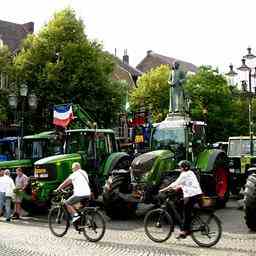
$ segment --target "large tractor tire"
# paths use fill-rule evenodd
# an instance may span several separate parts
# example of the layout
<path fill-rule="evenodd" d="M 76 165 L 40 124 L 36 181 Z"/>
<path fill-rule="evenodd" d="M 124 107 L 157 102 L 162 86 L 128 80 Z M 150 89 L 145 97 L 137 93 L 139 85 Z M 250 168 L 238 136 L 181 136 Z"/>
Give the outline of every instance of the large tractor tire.
<path fill-rule="evenodd" d="M 256 172 L 248 177 L 245 187 L 244 201 L 245 203 L 245 218 L 246 224 L 248 228 L 254 231 L 256 231 Z"/>
<path fill-rule="evenodd" d="M 103 193 L 103 198 L 104 208 L 107 215 L 109 217 L 112 219 L 126 219 L 130 218 L 135 215 L 136 208 L 137 204 L 136 203 L 128 202 L 120 196 L 120 193 L 125 194 L 131 192 L 130 190 L 130 186 L 131 184 L 127 176 L 121 175 L 116 175 L 113 179 L 111 185 L 111 189 Z"/>
<path fill-rule="evenodd" d="M 208 160 L 208 173 L 202 174 L 200 178 L 200 182 L 204 194 L 211 197 L 216 197 L 216 207 L 219 208 L 223 208 L 225 207 L 230 195 L 230 174 L 228 166 L 228 159 L 226 154 L 222 151 L 217 150 L 211 154 Z"/>
<path fill-rule="evenodd" d="M 227 169 L 222 166 L 218 167 L 215 173 L 216 185 L 217 203 L 217 207 L 220 208 L 224 208 L 229 199 L 230 195 L 229 186 L 229 173 Z"/>
<path fill-rule="evenodd" d="M 129 168 L 131 164 L 132 160 L 130 156 L 123 156 L 123 157 L 119 159 L 115 165 L 114 164 L 113 170 L 116 169 L 114 170 L 118 170 L 122 169 L 125 170 L 129 170 Z"/>

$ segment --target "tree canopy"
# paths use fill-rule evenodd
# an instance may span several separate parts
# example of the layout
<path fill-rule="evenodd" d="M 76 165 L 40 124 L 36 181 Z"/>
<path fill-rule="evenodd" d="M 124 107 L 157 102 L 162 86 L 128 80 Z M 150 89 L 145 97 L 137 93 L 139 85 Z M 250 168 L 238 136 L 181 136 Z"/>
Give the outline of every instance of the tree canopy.
<path fill-rule="evenodd" d="M 169 86 L 167 82 L 170 72 L 170 67 L 166 65 L 163 65 L 151 70 L 140 77 L 137 82 L 137 87 L 132 91 L 130 95 L 130 99 L 131 109 L 134 111 L 138 111 L 142 107 L 144 107 L 152 112 L 153 121 L 158 122 L 163 120 L 168 112 L 169 104 Z"/>
<path fill-rule="evenodd" d="M 29 35 L 23 44 L 23 48 L 14 61 L 18 79 L 17 84 L 26 83 L 29 87 L 30 92 L 34 92 L 40 99 L 39 106 L 36 113 L 42 113 L 40 117 L 44 117 L 41 123 L 39 119 L 35 122 L 41 125 L 47 121 L 49 125 L 52 120 L 49 114 L 50 105 L 73 102 L 79 104 L 94 117 L 100 126 L 110 126 L 120 108 L 120 84 L 111 80 L 111 74 L 114 63 L 112 57 L 107 53 L 103 51 L 100 43 L 88 39 L 85 33 L 85 27 L 81 19 L 77 19 L 75 13 L 72 9 L 68 8 L 54 14 L 53 18 L 49 22 L 38 34 Z"/>
<path fill-rule="evenodd" d="M 236 89 L 231 90 L 227 82 L 226 78 L 217 71 L 209 66 L 203 66 L 199 68 L 197 73 L 192 75 L 188 75 L 184 86 L 186 97 L 191 100 L 190 109 L 190 113 L 192 120 L 201 120 L 207 122 L 206 133 L 208 142 L 213 142 L 227 140 L 229 136 L 248 135 L 248 100 L 242 92 Z M 163 65 L 151 70 L 140 77 L 137 83 L 137 87 L 131 93 L 130 100 L 133 111 L 137 111 L 143 106 L 152 111 L 153 121 L 158 122 L 163 121 L 168 112 L 169 102 L 169 86 L 167 82 L 170 72 L 168 65 Z"/>
<path fill-rule="evenodd" d="M 192 101 L 191 110 L 191 115 L 193 119 L 198 119 L 205 120 L 207 123 L 206 132 L 208 141 L 213 142 L 227 140 L 229 136 L 248 135 L 248 122 L 244 121 L 248 119 L 248 103 L 246 99 L 240 91 L 236 89 L 232 91 L 229 86 L 225 77 L 216 70 L 206 66 L 202 66 L 195 75 L 188 76 L 185 87 L 186 92 L 190 97 Z"/>

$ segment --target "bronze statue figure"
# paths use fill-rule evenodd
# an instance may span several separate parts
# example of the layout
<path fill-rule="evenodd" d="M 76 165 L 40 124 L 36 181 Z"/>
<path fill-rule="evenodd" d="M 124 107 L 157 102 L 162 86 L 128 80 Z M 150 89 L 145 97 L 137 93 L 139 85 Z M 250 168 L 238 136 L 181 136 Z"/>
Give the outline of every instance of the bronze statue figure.
<path fill-rule="evenodd" d="M 185 80 L 185 73 L 179 68 L 180 66 L 179 62 L 174 61 L 172 68 L 172 69 L 168 82 L 170 85 L 170 99 L 169 112 L 172 113 L 183 113 L 185 110 L 185 106 L 184 93 L 183 84 Z"/>

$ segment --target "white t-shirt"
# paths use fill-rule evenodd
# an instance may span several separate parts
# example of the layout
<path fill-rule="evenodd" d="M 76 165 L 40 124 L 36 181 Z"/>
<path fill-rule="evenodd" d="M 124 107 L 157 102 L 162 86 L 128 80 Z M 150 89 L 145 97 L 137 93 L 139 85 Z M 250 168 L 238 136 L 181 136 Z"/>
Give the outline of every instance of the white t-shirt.
<path fill-rule="evenodd" d="M 76 196 L 82 197 L 85 196 L 90 196 L 91 194 L 90 188 L 88 183 L 89 179 L 87 173 L 83 170 L 80 169 L 75 171 L 71 174 L 70 173 L 69 179 L 71 179 L 73 186 L 73 195 Z"/>
<path fill-rule="evenodd" d="M 14 192 L 15 186 L 14 182 L 11 177 L 10 177 L 6 175 L 4 175 L 4 178 L 6 183 L 6 187 L 5 196 L 8 197 L 12 197 L 14 196 Z"/>
<path fill-rule="evenodd" d="M 183 191 L 183 197 L 185 198 L 195 196 L 203 193 L 202 192 L 202 191 L 199 183 L 196 176 L 193 171 L 189 170 L 190 171 L 183 171 L 179 176 L 176 181 L 171 184 L 170 187 L 174 188 L 181 187 Z"/>
<path fill-rule="evenodd" d="M 6 191 L 6 185 L 7 187 L 6 182 L 5 176 L 1 176 L 0 179 L 0 192 L 5 193 Z"/>

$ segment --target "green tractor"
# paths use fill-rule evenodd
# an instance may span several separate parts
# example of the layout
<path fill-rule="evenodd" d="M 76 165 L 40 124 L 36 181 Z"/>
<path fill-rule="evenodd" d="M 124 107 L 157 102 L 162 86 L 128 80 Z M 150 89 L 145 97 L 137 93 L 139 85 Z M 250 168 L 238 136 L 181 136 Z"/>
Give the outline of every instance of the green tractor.
<path fill-rule="evenodd" d="M 88 172 L 90 181 L 91 188 L 95 198 L 102 193 L 102 188 L 110 172 L 114 169 L 120 169 L 127 168 L 130 163 L 130 156 L 126 153 L 118 151 L 117 145 L 114 132 L 110 129 L 91 129 L 87 128 L 83 129 L 67 130 L 65 142 L 64 153 L 59 155 L 47 157 L 36 161 L 34 165 L 34 173 L 35 179 L 32 186 L 32 192 L 34 196 L 35 203 L 39 206 L 50 207 L 53 190 L 57 188 L 59 184 L 67 178 L 71 172 L 71 167 L 73 162 L 80 162 L 82 168 Z"/>
<path fill-rule="evenodd" d="M 11 148 L 9 144 L 7 153 L 7 147 L 6 143 L 0 144 L 0 148 L 6 152 L 6 161 L 0 161 L 0 169 L 10 169 L 11 173 L 15 175 L 15 169 L 18 167 L 22 167 L 23 171 L 27 176 L 31 176 L 33 173 L 33 165 L 35 161 L 46 156 L 56 154 L 57 152 L 56 133 L 53 131 L 47 131 L 49 132 L 44 132 L 33 135 L 23 136 L 23 145 L 22 156 L 20 160 L 18 156 L 19 151 L 18 142 L 18 138 L 12 141 Z"/>
<path fill-rule="evenodd" d="M 236 137 L 231 137 L 229 138 L 227 155 L 228 153 L 230 171 L 231 183 L 230 190 L 232 194 L 237 195 L 239 194 L 240 190 L 244 188 L 247 179 L 249 175 L 250 175 L 254 172 L 255 168 L 250 167 L 256 167 L 256 152 L 254 149 L 254 154 L 251 156 L 250 149 L 250 136 L 238 136 Z M 256 138 L 253 138 L 253 145 L 256 150 Z"/>
<path fill-rule="evenodd" d="M 256 231 L 256 169 L 255 167 L 250 170 L 253 172 L 248 178 L 246 182 L 244 194 L 245 215 L 245 221 L 248 228 L 253 231 Z"/>
<path fill-rule="evenodd" d="M 175 180 L 179 174 L 177 167 L 177 163 L 181 160 L 186 159 L 191 161 L 195 170 L 199 177 L 204 194 L 216 198 L 220 206 L 224 206 L 229 197 L 229 175 L 227 155 L 224 151 L 217 149 L 208 149 L 205 142 L 205 123 L 200 121 L 192 121 L 187 115 L 171 114 L 162 122 L 154 125 L 151 136 L 151 151 L 140 155 L 134 158 L 129 168 L 120 170 L 114 170 L 107 181 L 104 187 L 103 200 L 107 215 L 112 218 L 126 218 L 134 214 L 137 208 L 139 203 L 145 203 L 147 204 L 154 203 L 154 197 L 160 188 L 166 186 L 171 182 Z M 109 169 L 108 173 L 112 172 Z"/>

